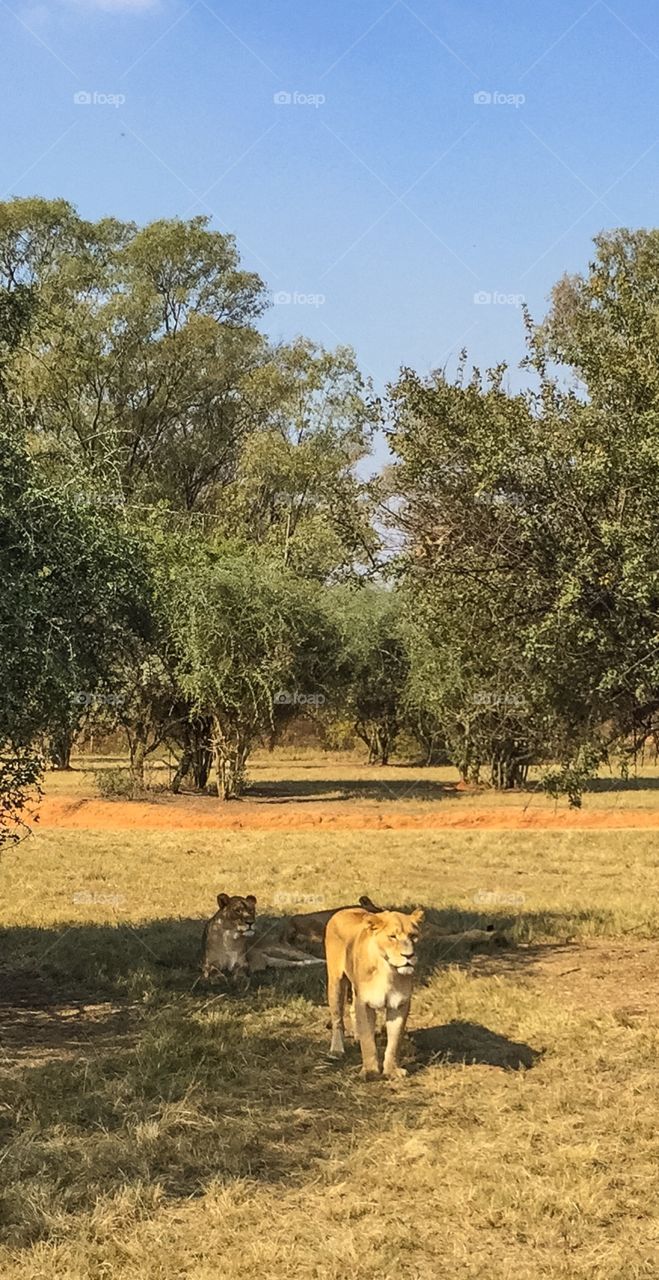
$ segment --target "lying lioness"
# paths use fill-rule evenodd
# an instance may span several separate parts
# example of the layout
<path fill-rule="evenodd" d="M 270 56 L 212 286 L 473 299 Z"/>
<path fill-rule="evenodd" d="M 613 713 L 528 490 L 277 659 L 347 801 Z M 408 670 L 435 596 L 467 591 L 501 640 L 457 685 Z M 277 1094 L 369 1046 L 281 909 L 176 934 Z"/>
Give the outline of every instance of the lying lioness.
<path fill-rule="evenodd" d="M 351 905 L 318 911 L 293 915 L 286 923 L 284 935 L 286 942 L 299 944 L 303 946 L 316 946 L 322 948 L 327 924 L 330 919 L 337 911 L 361 908 L 366 911 L 376 913 L 382 910 L 368 896 L 362 895 L 356 907 Z"/>
<path fill-rule="evenodd" d="M 371 912 L 361 909 L 347 909 L 336 912 L 327 923 L 325 938 L 329 1001 L 332 1024 L 330 1056 L 339 1057 L 344 1053 L 344 1015 L 348 988 L 352 985 L 356 1027 L 362 1054 L 362 1075 L 369 1079 L 380 1074 L 375 1037 L 376 1010 L 385 1009 L 387 1038 L 382 1074 L 391 1078 L 406 1075 L 405 1070 L 397 1065 L 398 1050 L 409 1012 L 416 962 L 415 948 L 424 914 L 420 909 L 410 914 L 394 911 Z"/>
<path fill-rule="evenodd" d="M 258 938 L 255 931 L 256 909 L 256 897 L 251 894 L 244 896 L 221 893 L 217 896 L 218 910 L 205 926 L 203 935 L 201 963 L 203 979 L 208 979 L 214 971 L 227 974 L 249 974 L 262 971 L 267 968 L 292 967 L 302 965 L 314 965 L 322 962 L 315 958 L 267 935 Z"/>

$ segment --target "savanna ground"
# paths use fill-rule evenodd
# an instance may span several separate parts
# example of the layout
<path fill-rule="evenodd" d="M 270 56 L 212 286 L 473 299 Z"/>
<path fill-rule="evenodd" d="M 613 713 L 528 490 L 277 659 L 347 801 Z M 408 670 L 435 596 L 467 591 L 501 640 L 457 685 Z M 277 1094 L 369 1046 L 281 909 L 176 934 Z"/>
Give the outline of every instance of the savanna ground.
<path fill-rule="evenodd" d="M 369 769 L 355 761 L 290 751 L 254 761 L 253 790 L 244 802 L 222 807 L 211 797 L 157 795 L 150 802 L 99 801 L 87 768 L 50 778 L 40 825 L 0 863 L 0 1272 L 5 1280 L 166 1280 L 264 1276 L 287 1280 L 399 1277 L 512 1280 L 655 1277 L 659 1247 L 656 1172 L 659 1159 L 659 904 L 659 776 L 647 766 L 622 789 L 603 777 L 577 814 L 533 792 L 512 796 L 463 793 L 450 770 Z M 469 952 L 452 942 L 427 942 L 410 1024 L 406 1081 L 365 1083 L 358 1078 L 359 1051 L 352 1045 L 344 1065 L 328 1062 L 323 970 L 281 972 L 235 987 L 195 985 L 200 932 L 220 890 L 256 893 L 267 924 L 290 912 L 355 900 L 364 891 L 386 904 L 427 906 L 429 918 L 446 931 L 493 922 L 508 933 L 509 948 Z"/>

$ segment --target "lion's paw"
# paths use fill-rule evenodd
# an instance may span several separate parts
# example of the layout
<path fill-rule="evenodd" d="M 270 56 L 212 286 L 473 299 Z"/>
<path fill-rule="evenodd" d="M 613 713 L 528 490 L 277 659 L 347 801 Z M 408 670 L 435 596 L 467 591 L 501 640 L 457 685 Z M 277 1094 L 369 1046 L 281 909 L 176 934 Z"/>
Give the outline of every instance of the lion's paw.
<path fill-rule="evenodd" d="M 387 1079 L 391 1079 L 393 1080 L 406 1078 L 408 1074 L 407 1069 L 399 1066 L 394 1066 L 389 1068 L 384 1069 L 383 1074 Z"/>

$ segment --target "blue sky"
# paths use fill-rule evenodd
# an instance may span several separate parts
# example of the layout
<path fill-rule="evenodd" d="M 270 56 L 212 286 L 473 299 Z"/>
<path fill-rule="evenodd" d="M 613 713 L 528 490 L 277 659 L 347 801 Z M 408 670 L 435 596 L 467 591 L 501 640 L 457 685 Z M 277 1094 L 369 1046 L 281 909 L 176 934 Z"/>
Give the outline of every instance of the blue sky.
<path fill-rule="evenodd" d="M 215 227 L 235 232 L 246 264 L 260 272 L 277 300 L 266 323 L 277 338 L 304 332 L 326 345 L 349 342 L 380 388 L 405 362 L 424 372 L 446 364 L 451 371 L 462 344 L 479 365 L 520 358 L 523 348 L 521 296 L 540 319 L 553 281 L 588 264 L 592 236 L 603 227 L 653 225 L 659 209 L 659 11 L 651 0 L 584 3 L 564 0 L 379 0 L 103 0 L 0 0 L 3 128 L 0 194 L 65 196 L 90 218 L 108 214 L 139 220 L 207 212 Z"/>

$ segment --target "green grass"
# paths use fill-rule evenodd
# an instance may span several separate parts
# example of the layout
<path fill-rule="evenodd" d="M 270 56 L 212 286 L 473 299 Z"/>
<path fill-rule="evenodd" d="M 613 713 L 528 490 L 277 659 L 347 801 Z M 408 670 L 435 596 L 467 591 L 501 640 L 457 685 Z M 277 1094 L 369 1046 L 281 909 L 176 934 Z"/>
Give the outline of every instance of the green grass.
<path fill-rule="evenodd" d="M 600 997 L 598 980 L 567 1000 L 546 963 L 572 938 L 564 969 L 571 974 L 584 963 L 580 941 L 620 954 L 659 936 L 659 856 L 652 832 L 320 832 L 112 833 L 45 830 L 3 857 L 0 867 L 0 1016 L 6 1057 L 0 1059 L 0 1273 L 4 1280 L 204 1280 L 261 1276 L 287 1280 L 460 1277 L 466 1280 L 639 1280 L 656 1276 L 659 1230 L 654 1189 L 659 1156 L 658 1023 L 651 1007 L 629 1017 Z M 329 1063 L 322 973 L 279 973 L 236 989 L 193 987 L 201 924 L 219 890 L 255 892 L 266 915 L 351 900 L 365 890 L 386 903 L 427 905 L 431 918 L 448 929 L 493 921 L 508 929 L 518 946 L 499 955 L 471 958 L 438 944 L 424 946 L 422 978 L 412 1010 L 408 1080 L 396 1084 L 360 1082 L 356 1046 L 340 1067 Z M 624 959 L 619 973 L 620 1005 L 632 1005 L 640 994 L 625 981 Z"/>

